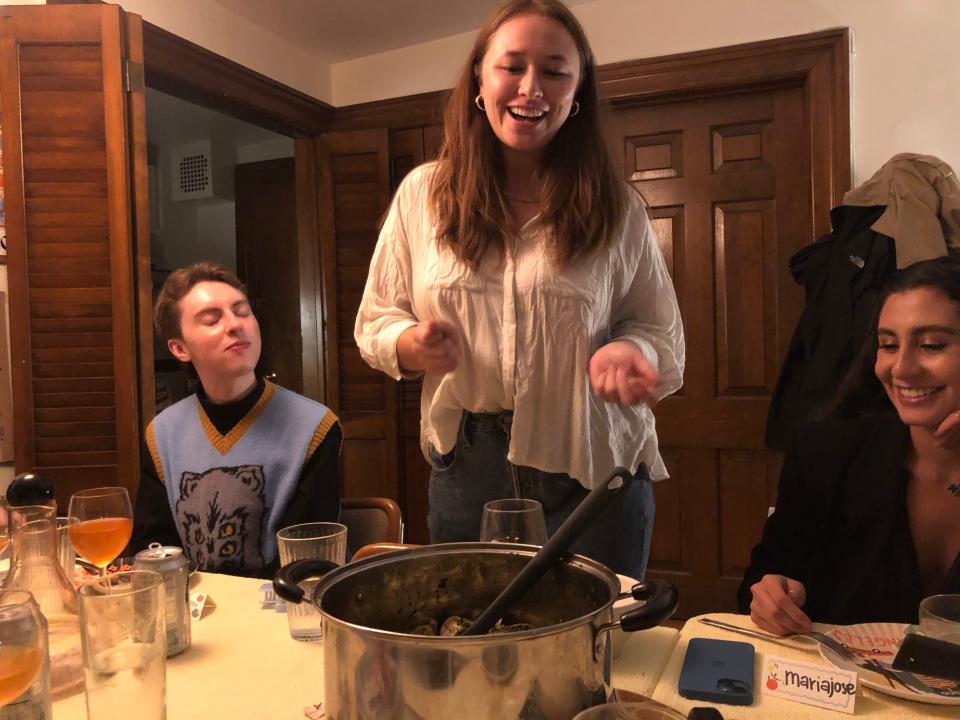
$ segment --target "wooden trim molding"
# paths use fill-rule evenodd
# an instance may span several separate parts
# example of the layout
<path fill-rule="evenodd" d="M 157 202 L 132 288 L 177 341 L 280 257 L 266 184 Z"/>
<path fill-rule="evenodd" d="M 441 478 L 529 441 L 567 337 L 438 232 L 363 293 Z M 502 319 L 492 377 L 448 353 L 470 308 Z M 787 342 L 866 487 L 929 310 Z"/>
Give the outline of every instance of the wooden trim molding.
<path fill-rule="evenodd" d="M 391 129 L 442 124 L 443 109 L 449 90 L 442 90 L 397 98 L 350 105 L 334 109 L 331 131 L 371 129 Z"/>
<path fill-rule="evenodd" d="M 694 91 L 727 89 L 750 84 L 778 83 L 784 80 L 806 76 L 825 53 L 832 53 L 841 43 L 845 59 L 848 46 L 848 31 L 845 27 L 802 35 L 636 60 L 607 64 L 597 69 L 602 96 L 614 104 L 624 100 L 669 94 L 687 94 Z"/>
<path fill-rule="evenodd" d="M 148 22 L 143 21 L 143 41 L 146 84 L 150 87 L 288 136 L 309 137 L 328 130 L 333 118 L 333 108 L 328 104 L 270 78 Z M 47 0 L 47 4 L 99 4 L 105 0 Z"/>
<path fill-rule="evenodd" d="M 305 396 L 318 400 L 326 400 L 325 367 L 326 339 L 324 335 L 325 319 L 323 262 L 321 258 L 320 225 L 319 211 L 323 204 L 316 145 L 314 139 L 297 139 L 294 150 L 297 224 L 297 238 L 301 320 L 303 380 L 302 391 Z"/>
<path fill-rule="evenodd" d="M 148 86 L 283 134 L 303 137 L 315 135 L 328 130 L 333 118 L 333 108 L 328 104 L 296 90 L 147 22 L 144 22 L 144 62 Z"/>

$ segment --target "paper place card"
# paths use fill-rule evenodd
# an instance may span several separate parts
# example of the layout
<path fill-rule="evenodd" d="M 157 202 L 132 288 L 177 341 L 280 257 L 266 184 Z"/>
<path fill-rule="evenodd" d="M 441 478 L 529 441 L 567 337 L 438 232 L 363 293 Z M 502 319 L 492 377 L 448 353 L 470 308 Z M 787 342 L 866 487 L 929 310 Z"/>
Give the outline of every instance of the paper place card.
<path fill-rule="evenodd" d="M 208 594 L 203 592 L 191 593 L 189 597 L 190 605 L 190 611 L 191 621 L 199 621 L 206 610 L 211 610 L 216 607 L 216 604 Z"/>
<path fill-rule="evenodd" d="M 775 696 L 827 709 L 853 714 L 857 692 L 858 678 L 857 673 L 853 671 L 808 664 L 773 656 L 765 656 L 761 680 L 762 694 Z"/>

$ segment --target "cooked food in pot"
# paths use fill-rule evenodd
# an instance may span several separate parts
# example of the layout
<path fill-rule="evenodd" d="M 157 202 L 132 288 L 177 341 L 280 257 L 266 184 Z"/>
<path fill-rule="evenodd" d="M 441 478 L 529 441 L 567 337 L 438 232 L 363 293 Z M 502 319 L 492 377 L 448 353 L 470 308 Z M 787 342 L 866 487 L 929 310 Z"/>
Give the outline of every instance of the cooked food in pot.
<path fill-rule="evenodd" d="M 451 637 L 459 635 L 472 625 L 473 621 L 480 615 L 481 611 L 477 610 L 473 612 L 469 616 L 449 615 L 442 622 L 421 610 L 417 610 L 413 614 L 406 630 L 408 634 L 431 636 Z M 491 635 L 518 632 L 534 629 L 535 625 L 525 622 L 504 622 L 502 618 L 487 634 Z"/>

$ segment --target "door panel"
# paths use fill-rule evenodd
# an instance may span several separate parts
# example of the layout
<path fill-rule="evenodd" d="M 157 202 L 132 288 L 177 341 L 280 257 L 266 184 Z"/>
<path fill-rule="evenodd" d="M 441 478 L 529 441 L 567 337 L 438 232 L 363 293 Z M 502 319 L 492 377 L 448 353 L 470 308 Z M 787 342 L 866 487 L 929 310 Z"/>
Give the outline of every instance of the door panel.
<path fill-rule="evenodd" d="M 124 15 L 117 6 L 7 7 L 0 29 L 0 109 L 2 113 L 8 226 L 11 335 L 14 374 L 15 460 L 17 471 L 35 469 L 47 473 L 55 483 L 58 501 L 64 506 L 72 492 L 84 486 L 122 484 L 135 493 L 139 464 L 139 405 L 134 299 L 132 180 L 140 170 L 128 139 L 130 102 L 126 88 L 131 43 L 136 57 L 139 17 Z"/>
<path fill-rule="evenodd" d="M 327 403 L 340 417 L 345 435 L 341 455 L 341 480 L 344 495 L 348 497 L 376 496 L 399 499 L 398 408 L 398 383 L 371 368 L 362 360 L 353 337 L 354 325 L 369 265 L 379 232 L 379 221 L 389 202 L 390 190 L 386 130 L 332 132 L 317 139 L 321 166 L 321 192 L 325 204 L 321 213 L 321 241 L 326 317 L 327 377 Z"/>
<path fill-rule="evenodd" d="M 327 134 L 318 142 L 324 204 L 321 217 L 326 317 L 328 403 L 342 416 L 345 438 L 340 460 L 343 489 L 345 496 L 383 496 L 397 500 L 404 513 L 408 541 L 426 543 L 427 485 L 430 469 L 419 450 L 419 381 L 396 382 L 371 369 L 361 357 L 353 337 L 353 329 L 383 215 L 387 211 L 391 195 L 407 172 L 437 154 L 440 132 L 431 126 L 388 130 L 347 131 Z"/>
<path fill-rule="evenodd" d="M 687 365 L 683 390 L 661 403 L 656 412 L 659 438 L 672 479 L 654 486 L 658 506 L 650 568 L 651 575 L 668 578 L 680 588 L 682 616 L 734 608 L 734 592 L 773 499 L 780 458 L 762 448 L 763 428 L 780 361 L 802 305 L 802 294 L 785 270 L 789 256 L 809 242 L 813 234 L 809 198 L 808 141 L 803 132 L 803 90 L 789 87 L 724 96 L 618 108 L 612 115 L 612 142 L 621 149 L 625 175 L 650 205 L 650 215 L 676 287 L 687 337 Z"/>
<path fill-rule="evenodd" d="M 251 303 L 261 328 L 263 344 L 258 370 L 263 375 L 275 374 L 277 384 L 301 394 L 303 387 L 303 370 L 299 283 L 289 281 L 291 277 L 299 277 L 295 175 L 294 158 L 279 159 L 238 165 L 235 170 L 237 256 L 237 272 L 247 286 Z"/>

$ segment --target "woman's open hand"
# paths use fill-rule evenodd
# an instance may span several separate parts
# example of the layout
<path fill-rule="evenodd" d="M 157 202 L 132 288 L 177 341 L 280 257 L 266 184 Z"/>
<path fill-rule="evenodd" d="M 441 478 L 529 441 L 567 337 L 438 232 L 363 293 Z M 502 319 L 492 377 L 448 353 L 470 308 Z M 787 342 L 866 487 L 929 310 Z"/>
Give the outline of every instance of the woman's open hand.
<path fill-rule="evenodd" d="M 781 575 L 768 574 L 750 587 L 753 597 L 750 608 L 752 620 L 758 627 L 778 635 L 786 635 L 811 631 L 812 626 L 810 618 L 800 609 L 807 599 L 804 585 L 798 581 Z"/>
<path fill-rule="evenodd" d="M 410 372 L 445 373 L 456 369 L 462 360 L 463 354 L 463 346 L 460 331 L 453 325 L 447 322 L 431 320 L 419 323 L 402 332 L 397 341 L 397 354 L 401 369 Z"/>
<path fill-rule="evenodd" d="M 659 382 L 659 376 L 656 370 L 639 348 L 631 342 L 623 340 L 608 343 L 597 350 L 589 361 L 589 375 L 593 393 L 607 402 L 628 406 L 645 403 L 652 408 L 658 402 L 655 392 Z"/>

